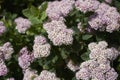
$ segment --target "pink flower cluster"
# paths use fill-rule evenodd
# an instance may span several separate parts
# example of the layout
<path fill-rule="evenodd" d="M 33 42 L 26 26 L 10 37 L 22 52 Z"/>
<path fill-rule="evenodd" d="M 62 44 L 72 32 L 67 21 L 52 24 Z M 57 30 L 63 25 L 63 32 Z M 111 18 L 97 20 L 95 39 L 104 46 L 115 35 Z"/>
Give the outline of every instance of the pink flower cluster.
<path fill-rule="evenodd" d="M 44 28 L 47 32 L 48 33 L 48 37 L 53 43 L 53 44 L 57 46 L 58 44 L 59 46 L 63 44 L 67 45 L 72 44 L 73 40 L 73 36 L 72 38 L 73 34 L 73 30 L 71 29 L 67 29 L 67 27 L 64 23 L 63 21 L 58 21 L 54 20 L 50 22 L 49 22 L 45 24 L 44 23 Z"/>
<path fill-rule="evenodd" d="M 19 55 L 20 53 L 20 56 L 18 58 L 19 66 L 23 69 L 27 69 L 33 61 L 34 59 L 33 53 L 32 55 L 31 52 L 28 51 L 27 47 L 23 47 L 20 51 Z"/>
<path fill-rule="evenodd" d="M 99 9 L 95 10 L 95 14 L 91 16 L 89 22 L 88 22 L 91 27 L 92 28 L 96 30 L 99 29 L 102 31 L 106 30 L 108 32 L 112 33 L 114 31 L 119 29 L 120 27 L 119 20 L 120 22 L 120 14 L 118 13 L 116 8 L 114 7 L 112 7 L 105 3 L 101 3 L 98 8 Z"/>
<path fill-rule="evenodd" d="M 9 60 L 12 56 L 12 53 L 14 53 L 14 50 L 10 42 L 6 42 L 3 46 L 0 46 L 0 50 L 1 54 L 0 52 L 0 57 L 3 59 Z"/>
<path fill-rule="evenodd" d="M 19 33 L 25 33 L 27 29 L 29 29 L 31 25 L 31 22 L 27 19 L 20 17 L 19 17 L 15 19 L 15 22 L 17 26 L 16 25 L 16 29 L 17 29 Z"/>
<path fill-rule="evenodd" d="M 90 60 L 84 62 L 80 65 L 80 69 L 79 70 L 76 74 L 76 78 L 79 80 L 79 79 L 86 80 L 91 80 L 89 79 L 96 80 L 116 80 L 118 76 L 117 72 L 115 72 L 115 71 L 110 65 L 111 62 L 109 61 L 112 61 L 117 58 L 117 57 L 120 53 L 114 48 L 107 48 L 108 45 L 107 42 L 103 41 L 100 41 L 98 44 L 94 43 L 95 42 L 89 44 L 88 47 L 91 52 L 89 55 L 90 59 Z"/>
<path fill-rule="evenodd" d="M 3 76 L 7 74 L 8 72 L 7 66 L 5 64 L 3 60 L 4 59 L 0 59 L 0 76 Z"/>
<path fill-rule="evenodd" d="M 8 72 L 7 66 L 6 66 L 4 61 L 7 60 L 9 60 L 11 58 L 12 54 L 14 51 L 12 46 L 10 42 L 6 42 L 3 46 L 0 46 L 0 76 L 3 76 L 7 74 Z"/>
<path fill-rule="evenodd" d="M 35 58 L 48 57 L 50 54 L 51 47 L 49 43 L 47 43 L 46 38 L 44 36 L 40 35 L 38 36 L 36 36 L 34 42 L 33 49 L 33 53 Z"/>
<path fill-rule="evenodd" d="M 59 80 L 61 79 L 57 78 L 55 73 L 45 70 L 43 70 L 39 76 L 34 79 L 35 80 Z"/>
<path fill-rule="evenodd" d="M 62 0 L 60 1 L 56 1 L 50 2 L 48 3 L 48 7 L 46 11 L 46 12 L 48 16 L 51 20 L 58 20 L 62 17 L 67 16 L 68 13 L 73 9 L 73 5 L 75 1 L 73 0 Z"/>
<path fill-rule="evenodd" d="M 82 12 L 85 13 L 89 11 L 93 11 L 97 9 L 100 3 L 98 0 L 77 0 L 75 3 L 76 8 Z"/>
<path fill-rule="evenodd" d="M 6 28 L 3 23 L 4 22 L 0 21 L 0 37 L 4 32 L 5 34 Z"/>

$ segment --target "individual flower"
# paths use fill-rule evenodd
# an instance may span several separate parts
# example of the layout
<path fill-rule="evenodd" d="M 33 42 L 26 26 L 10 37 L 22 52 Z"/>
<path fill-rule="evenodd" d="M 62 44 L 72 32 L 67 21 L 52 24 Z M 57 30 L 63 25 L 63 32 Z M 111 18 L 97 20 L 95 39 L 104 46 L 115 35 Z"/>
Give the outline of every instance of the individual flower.
<path fill-rule="evenodd" d="M 3 23 L 4 22 L 0 21 L 0 37 L 4 32 L 5 34 L 6 28 Z"/>
<path fill-rule="evenodd" d="M 34 55 L 30 53 L 27 49 L 27 47 L 23 47 L 20 51 L 20 56 L 18 58 L 19 66 L 23 69 L 27 69 L 33 61 L 34 59 Z"/>
<path fill-rule="evenodd" d="M 43 70 L 38 77 L 37 77 L 33 80 L 59 80 L 61 79 L 57 78 L 55 73 L 47 71 L 48 70 Z"/>
<path fill-rule="evenodd" d="M 52 41 L 55 46 L 59 46 L 63 44 L 67 45 L 72 44 L 73 40 L 73 36 L 72 38 L 73 34 L 73 30 L 71 29 L 67 29 L 67 27 L 64 23 L 63 21 L 58 21 L 52 20 L 54 21 L 49 22 L 45 24 L 44 23 L 44 28 L 47 32 L 48 34 L 48 38 Z"/>
<path fill-rule="evenodd" d="M 41 36 L 36 36 L 34 42 L 33 49 L 33 53 L 35 58 L 48 57 L 50 54 L 51 47 L 49 43 L 47 43 L 46 38 L 40 35 Z"/>
<path fill-rule="evenodd" d="M 89 11 L 95 11 L 98 7 L 100 3 L 99 1 L 95 0 L 77 0 L 75 3 L 76 8 L 82 12 L 85 13 Z"/>
<path fill-rule="evenodd" d="M 84 29 L 81 25 L 81 21 L 79 24 L 78 22 L 77 28 L 78 28 L 80 32 L 84 32 Z"/>
<path fill-rule="evenodd" d="M 27 19 L 20 17 L 19 17 L 15 19 L 16 26 L 16 30 L 17 29 L 19 33 L 25 33 L 27 29 L 28 30 L 30 28 L 31 24 L 31 22 Z"/>

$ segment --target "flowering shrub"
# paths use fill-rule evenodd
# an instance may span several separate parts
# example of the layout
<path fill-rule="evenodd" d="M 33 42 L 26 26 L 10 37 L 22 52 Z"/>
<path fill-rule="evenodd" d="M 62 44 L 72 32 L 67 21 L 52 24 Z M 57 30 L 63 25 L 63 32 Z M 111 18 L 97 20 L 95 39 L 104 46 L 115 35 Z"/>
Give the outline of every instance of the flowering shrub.
<path fill-rule="evenodd" d="M 1 0 L 0 3 L 0 80 L 120 80 L 120 22 L 120 0 L 12 0 L 14 1 L 8 0 Z"/>

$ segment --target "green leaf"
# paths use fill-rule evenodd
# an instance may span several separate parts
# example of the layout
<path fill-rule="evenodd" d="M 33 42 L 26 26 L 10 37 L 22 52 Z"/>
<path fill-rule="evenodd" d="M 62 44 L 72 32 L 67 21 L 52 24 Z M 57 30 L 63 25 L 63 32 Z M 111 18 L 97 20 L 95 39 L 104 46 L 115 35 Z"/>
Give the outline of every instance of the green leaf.
<path fill-rule="evenodd" d="M 91 35 L 85 34 L 87 35 L 83 35 L 82 38 L 83 40 L 87 40 L 91 38 L 93 35 Z"/>
<path fill-rule="evenodd" d="M 87 53 L 83 53 L 81 56 L 82 59 L 86 61 L 87 60 L 89 60 L 89 52 L 85 52 Z"/>
<path fill-rule="evenodd" d="M 68 57 L 65 51 L 63 50 L 62 49 L 61 54 L 62 58 L 65 59 Z"/>
<path fill-rule="evenodd" d="M 55 56 L 52 60 L 53 64 L 54 63 L 58 60 L 58 56 Z"/>
<path fill-rule="evenodd" d="M 39 7 L 40 13 L 43 13 L 41 12 L 46 11 L 48 4 L 48 2 L 43 2 Z"/>
<path fill-rule="evenodd" d="M 40 21 L 41 20 L 42 21 L 46 19 L 47 15 L 45 11 L 43 11 L 41 15 Z"/>
<path fill-rule="evenodd" d="M 31 21 L 32 25 L 39 24 L 42 22 L 36 17 L 31 17 L 29 20 Z"/>
<path fill-rule="evenodd" d="M 77 80 L 74 76 L 72 79 L 73 80 Z"/>
<path fill-rule="evenodd" d="M 28 18 L 35 17 L 39 17 L 40 13 L 39 9 L 33 6 L 28 7 L 30 8 L 25 9 L 22 11 L 23 15 L 27 17 Z"/>

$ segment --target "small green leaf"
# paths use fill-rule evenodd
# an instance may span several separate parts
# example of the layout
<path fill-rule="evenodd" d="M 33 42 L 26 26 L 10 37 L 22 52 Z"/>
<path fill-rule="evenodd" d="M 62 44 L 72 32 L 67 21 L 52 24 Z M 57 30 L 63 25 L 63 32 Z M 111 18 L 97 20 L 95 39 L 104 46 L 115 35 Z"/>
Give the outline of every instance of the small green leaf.
<path fill-rule="evenodd" d="M 45 11 L 43 12 L 42 12 L 40 20 L 42 21 L 46 19 L 47 15 Z"/>
<path fill-rule="evenodd" d="M 41 14 L 44 10 L 45 12 L 48 5 L 48 2 L 43 2 L 39 7 L 40 12 Z"/>
<path fill-rule="evenodd" d="M 32 24 L 32 25 L 39 24 L 42 22 L 36 17 L 31 17 L 30 20 Z"/>
<path fill-rule="evenodd" d="M 40 13 L 39 9 L 33 6 L 28 7 L 30 8 L 25 9 L 22 11 L 23 15 L 27 17 L 28 18 L 35 17 L 39 17 Z"/>
<path fill-rule="evenodd" d="M 62 58 L 65 59 L 68 57 L 64 50 L 62 50 L 61 53 Z"/>
<path fill-rule="evenodd" d="M 87 60 L 89 60 L 89 52 L 85 52 L 87 53 L 83 53 L 81 56 L 82 59 L 86 61 Z"/>
<path fill-rule="evenodd" d="M 91 38 L 93 35 L 91 35 L 85 34 L 87 35 L 83 35 L 82 38 L 83 40 L 87 40 Z"/>
<path fill-rule="evenodd" d="M 73 80 L 77 80 L 74 76 L 72 79 Z"/>
<path fill-rule="evenodd" d="M 54 63 L 58 60 L 58 56 L 55 56 L 52 60 L 53 64 Z"/>

